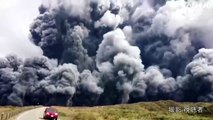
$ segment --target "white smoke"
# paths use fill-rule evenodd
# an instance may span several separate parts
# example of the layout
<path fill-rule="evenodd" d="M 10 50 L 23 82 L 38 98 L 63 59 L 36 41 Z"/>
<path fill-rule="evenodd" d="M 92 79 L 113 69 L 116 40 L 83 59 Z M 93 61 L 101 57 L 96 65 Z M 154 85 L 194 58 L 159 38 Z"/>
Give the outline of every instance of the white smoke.
<path fill-rule="evenodd" d="M 70 15 L 75 17 L 79 17 L 83 19 L 86 19 L 90 18 L 90 14 L 89 14 L 91 9 L 90 8 L 90 0 L 77 0 L 79 1 L 71 0 L 43 0 L 42 3 L 43 6 L 49 9 L 50 12 L 56 13 L 62 9 L 63 9 L 63 11 Z"/>
<path fill-rule="evenodd" d="M 211 44 L 212 35 L 208 33 L 213 32 L 213 28 L 209 26 L 213 26 L 213 15 L 212 17 L 213 11 L 213 1 L 211 0 L 202 1 L 202 0 L 195 1 L 191 0 L 187 1 L 183 0 L 177 0 L 179 1 L 173 0 L 169 0 L 171 1 L 167 1 L 165 5 L 159 8 L 159 10 L 155 13 L 156 15 L 154 16 L 150 30 L 154 33 L 161 34 L 165 34 L 170 37 L 174 37 L 179 29 L 182 29 L 186 31 L 195 30 L 197 39 L 202 43 L 204 43 L 205 47 L 212 47 Z M 182 35 L 185 36 L 185 34 Z M 184 43 L 179 43 L 182 44 Z"/>
<path fill-rule="evenodd" d="M 116 28 L 121 22 L 122 24 L 122 21 L 119 15 L 115 15 L 110 12 L 111 11 L 106 11 L 102 18 L 101 17 L 100 21 L 97 21 L 95 25 L 95 27 L 106 26 L 104 27 L 110 26 L 108 27 Z"/>

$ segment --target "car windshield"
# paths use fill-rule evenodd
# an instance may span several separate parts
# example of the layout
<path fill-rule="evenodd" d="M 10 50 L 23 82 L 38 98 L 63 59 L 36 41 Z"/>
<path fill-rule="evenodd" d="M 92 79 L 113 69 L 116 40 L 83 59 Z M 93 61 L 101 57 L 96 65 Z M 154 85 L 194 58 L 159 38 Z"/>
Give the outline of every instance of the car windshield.
<path fill-rule="evenodd" d="M 52 112 L 50 113 L 56 112 L 56 110 L 52 108 L 48 108 L 47 107 L 46 112 Z"/>

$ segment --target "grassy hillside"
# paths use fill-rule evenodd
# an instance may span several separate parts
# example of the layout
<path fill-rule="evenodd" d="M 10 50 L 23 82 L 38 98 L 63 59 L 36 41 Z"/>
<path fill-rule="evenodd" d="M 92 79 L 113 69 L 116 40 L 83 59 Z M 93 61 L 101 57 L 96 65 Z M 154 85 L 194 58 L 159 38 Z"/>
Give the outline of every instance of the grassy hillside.
<path fill-rule="evenodd" d="M 58 109 L 60 116 L 60 120 L 213 120 L 213 103 L 179 103 L 171 101 L 161 101 L 157 102 L 147 102 L 132 104 L 127 104 L 111 106 L 89 107 L 72 107 L 68 108 L 62 107 L 56 107 L 56 109 Z M 198 110 L 198 108 L 202 108 L 202 113 L 200 110 L 199 112 L 201 113 L 196 112 L 192 112 L 193 108 L 195 108 Z M 179 108 L 180 112 L 173 112 L 171 111 L 173 107 Z M 190 111 L 185 111 L 183 110 L 187 110 L 187 108 L 190 108 Z"/>

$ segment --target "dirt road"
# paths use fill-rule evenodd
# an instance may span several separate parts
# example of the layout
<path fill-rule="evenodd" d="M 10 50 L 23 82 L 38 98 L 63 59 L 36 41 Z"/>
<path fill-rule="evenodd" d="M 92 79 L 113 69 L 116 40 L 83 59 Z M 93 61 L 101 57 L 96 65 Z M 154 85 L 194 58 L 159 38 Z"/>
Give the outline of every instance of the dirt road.
<path fill-rule="evenodd" d="M 16 119 L 17 120 L 42 120 L 44 109 L 45 111 L 45 107 L 41 107 L 43 108 L 38 108 L 31 110 L 25 112 L 20 114 Z"/>

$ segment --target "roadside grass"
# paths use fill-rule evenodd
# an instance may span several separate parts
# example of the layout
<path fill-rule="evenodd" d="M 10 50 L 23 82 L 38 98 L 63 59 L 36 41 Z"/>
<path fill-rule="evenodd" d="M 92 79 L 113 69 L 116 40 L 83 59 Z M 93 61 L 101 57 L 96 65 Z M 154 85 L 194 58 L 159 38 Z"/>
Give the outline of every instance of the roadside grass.
<path fill-rule="evenodd" d="M 20 107 L 6 106 L 1 106 L 0 109 L 0 113 L 4 113 L 11 112 L 15 110 L 19 110 L 20 108 Z"/>
<path fill-rule="evenodd" d="M 30 106 L 22 107 L 8 106 L 0 106 L 0 120 L 9 120 L 7 119 L 12 120 L 14 120 L 16 116 L 17 115 L 25 111 L 36 108 L 36 106 Z"/>
<path fill-rule="evenodd" d="M 60 120 L 213 120 L 213 103 L 179 103 L 172 101 L 159 101 L 157 102 L 146 102 L 131 104 L 126 104 L 110 106 L 85 107 L 55 107 L 59 112 Z M 169 107 L 174 107 L 172 106 L 181 108 L 188 107 L 203 107 L 203 112 L 201 113 L 186 113 L 184 112 L 172 113 L 168 111 Z"/>

